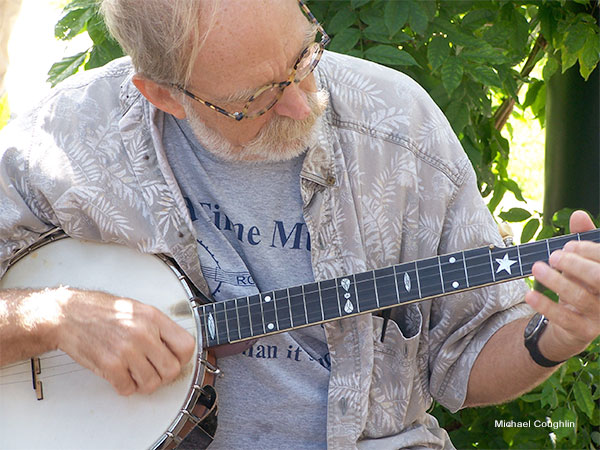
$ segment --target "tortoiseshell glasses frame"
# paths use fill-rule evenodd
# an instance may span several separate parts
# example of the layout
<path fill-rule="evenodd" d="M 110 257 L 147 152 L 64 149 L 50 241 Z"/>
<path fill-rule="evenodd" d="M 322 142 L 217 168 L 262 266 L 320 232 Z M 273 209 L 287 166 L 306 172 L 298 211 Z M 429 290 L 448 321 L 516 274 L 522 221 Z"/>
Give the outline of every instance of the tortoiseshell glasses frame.
<path fill-rule="evenodd" d="M 296 61 L 287 80 L 281 82 L 269 84 L 258 89 L 246 102 L 241 111 L 232 113 L 208 101 L 202 99 L 179 84 L 172 84 L 171 86 L 193 99 L 215 111 L 235 120 L 239 121 L 245 118 L 252 119 L 261 116 L 271 109 L 280 99 L 286 87 L 292 83 L 299 83 L 311 73 L 317 65 L 322 55 L 324 48 L 331 40 L 321 25 L 302 0 L 297 1 L 305 14 L 316 27 L 318 33 L 322 35 L 320 42 L 314 42 L 303 50 Z M 262 94 L 265 105 L 256 110 L 249 112 L 251 108 L 255 109 L 262 102 L 255 102 Z"/>

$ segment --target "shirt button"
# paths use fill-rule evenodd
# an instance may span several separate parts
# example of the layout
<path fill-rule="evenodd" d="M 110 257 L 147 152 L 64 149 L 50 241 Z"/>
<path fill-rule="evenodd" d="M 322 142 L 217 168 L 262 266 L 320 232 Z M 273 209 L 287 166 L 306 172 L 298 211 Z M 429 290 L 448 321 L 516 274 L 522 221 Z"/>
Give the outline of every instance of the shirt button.
<path fill-rule="evenodd" d="M 185 235 L 181 232 L 179 232 L 178 235 L 179 238 L 183 238 L 184 236 Z"/>
<path fill-rule="evenodd" d="M 329 176 L 326 181 L 329 186 L 334 186 L 336 183 L 336 178 L 333 176 Z"/>

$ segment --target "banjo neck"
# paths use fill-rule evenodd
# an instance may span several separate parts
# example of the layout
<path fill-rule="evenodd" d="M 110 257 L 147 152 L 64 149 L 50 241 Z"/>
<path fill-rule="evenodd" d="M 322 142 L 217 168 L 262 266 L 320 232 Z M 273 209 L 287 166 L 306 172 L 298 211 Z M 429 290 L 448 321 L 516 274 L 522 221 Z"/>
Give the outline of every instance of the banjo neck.
<path fill-rule="evenodd" d="M 568 241 L 587 240 L 600 243 L 600 228 L 585 232 L 572 234 L 504 248 L 492 245 L 433 257 L 340 277 L 218 302 L 198 305 L 204 346 L 208 348 L 219 345 L 240 342 L 362 314 L 373 312 L 530 276 L 533 264 L 538 261 L 547 262 L 552 252 L 563 247 Z"/>

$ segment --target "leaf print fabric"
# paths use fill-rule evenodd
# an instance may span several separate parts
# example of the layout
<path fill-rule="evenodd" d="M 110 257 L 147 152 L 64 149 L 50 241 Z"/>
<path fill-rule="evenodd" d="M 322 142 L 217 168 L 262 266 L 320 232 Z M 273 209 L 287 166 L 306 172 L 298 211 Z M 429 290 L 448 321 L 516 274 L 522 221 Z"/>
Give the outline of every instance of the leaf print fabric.
<path fill-rule="evenodd" d="M 359 59 L 325 52 L 315 73 L 318 85 L 330 92 L 330 105 L 321 124 L 316 144 L 307 151 L 300 178 L 305 220 L 310 232 L 313 273 L 320 280 L 493 243 L 502 245 L 495 224 L 477 190 L 473 170 L 443 114 L 421 87 L 399 72 Z M 181 193 L 168 165 L 162 143 L 162 114 L 143 98 L 130 81 L 134 71 L 126 57 L 97 70 L 88 71 L 62 83 L 37 109 L 6 126 L 0 134 L 0 274 L 4 271 L 11 253 L 34 242 L 40 234 L 58 225 L 71 235 L 91 240 L 122 243 L 145 252 L 170 254 L 201 292 L 209 293 L 201 273 L 194 231 Z M 327 423 L 329 448 L 453 448 L 446 433 L 426 411 L 434 398 L 454 411 L 464 403 L 469 372 L 478 353 L 492 334 L 508 322 L 531 313 L 521 300 L 526 289 L 523 282 L 513 282 L 393 309 L 384 343 L 380 342 L 382 320 L 369 314 L 344 319 L 325 325 L 331 360 Z"/>

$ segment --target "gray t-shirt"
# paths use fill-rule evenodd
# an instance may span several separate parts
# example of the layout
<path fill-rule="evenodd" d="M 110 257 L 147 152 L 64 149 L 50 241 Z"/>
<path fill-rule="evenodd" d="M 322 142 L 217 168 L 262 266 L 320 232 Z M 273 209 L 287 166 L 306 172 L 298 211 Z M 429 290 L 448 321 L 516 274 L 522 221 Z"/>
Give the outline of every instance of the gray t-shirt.
<path fill-rule="evenodd" d="M 200 146 L 186 122 L 166 115 L 163 141 L 168 159 L 183 194 L 198 235 L 198 252 L 202 269 L 214 298 L 218 301 L 306 283 L 314 281 L 310 257 L 310 238 L 303 218 L 299 179 L 303 155 L 288 161 L 272 163 L 228 163 L 211 154 Z M 219 426 L 211 449 L 253 448 L 268 449 L 290 448 L 299 449 L 324 448 L 326 436 L 327 387 L 329 378 L 329 356 L 322 326 L 314 326 L 291 332 L 264 337 L 243 353 L 219 359 L 218 364 L 225 375 L 217 379 L 216 386 L 219 396 Z M 193 446 L 193 433 L 185 444 Z"/>

